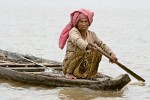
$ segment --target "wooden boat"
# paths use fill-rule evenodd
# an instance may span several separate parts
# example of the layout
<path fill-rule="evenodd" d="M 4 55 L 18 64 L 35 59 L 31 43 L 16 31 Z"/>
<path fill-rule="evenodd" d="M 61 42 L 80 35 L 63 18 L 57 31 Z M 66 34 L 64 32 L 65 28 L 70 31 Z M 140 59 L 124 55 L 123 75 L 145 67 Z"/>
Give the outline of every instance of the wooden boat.
<path fill-rule="evenodd" d="M 61 62 L 45 59 L 33 56 L 26 55 L 18 53 L 2 50 L 0 50 L 0 54 L 4 56 L 2 58 L 1 56 L 0 65 L 0 78 L 17 81 L 20 82 L 30 84 L 38 85 L 42 85 L 52 87 L 75 87 L 88 88 L 96 90 L 115 91 L 119 91 L 124 87 L 131 81 L 129 76 L 127 75 L 129 74 L 122 74 L 115 78 L 110 77 L 105 75 L 104 76 L 103 78 L 96 78 L 96 80 L 78 79 L 70 80 L 65 78 L 61 70 Z M 46 71 L 47 69 L 48 67 L 48 71 Z M 33 63 L 29 62 L 32 61 Z"/>

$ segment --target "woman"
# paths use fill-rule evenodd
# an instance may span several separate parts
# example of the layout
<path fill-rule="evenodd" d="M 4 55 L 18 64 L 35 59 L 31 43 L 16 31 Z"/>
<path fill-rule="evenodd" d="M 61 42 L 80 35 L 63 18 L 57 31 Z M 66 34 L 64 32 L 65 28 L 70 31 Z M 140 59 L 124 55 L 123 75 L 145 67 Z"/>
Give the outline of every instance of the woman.
<path fill-rule="evenodd" d="M 94 47 L 92 47 L 87 43 L 92 43 L 101 48 L 103 48 L 101 49 L 112 57 L 111 62 L 114 63 L 118 60 L 117 59 L 115 55 L 110 48 L 99 39 L 93 31 L 88 30 L 89 27 L 93 21 L 93 19 L 94 13 L 87 9 L 81 9 L 77 10 L 72 13 L 71 14 L 71 20 L 63 30 L 60 36 L 59 41 L 59 46 L 62 50 L 64 47 L 67 40 L 67 43 L 66 54 L 63 63 L 63 72 L 66 78 L 69 79 L 73 79 L 80 78 L 89 79 L 98 77 L 102 77 L 102 75 L 101 74 L 97 72 L 99 64 L 101 60 L 102 56 L 98 50 Z"/>

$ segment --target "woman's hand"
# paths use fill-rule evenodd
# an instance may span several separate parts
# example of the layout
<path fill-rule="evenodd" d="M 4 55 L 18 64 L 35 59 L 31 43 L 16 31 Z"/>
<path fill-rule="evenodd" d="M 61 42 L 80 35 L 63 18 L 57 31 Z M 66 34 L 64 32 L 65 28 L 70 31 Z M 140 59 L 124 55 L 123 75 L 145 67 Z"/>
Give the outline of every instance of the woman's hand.
<path fill-rule="evenodd" d="M 110 55 L 111 59 L 109 61 L 112 63 L 116 63 L 118 59 L 117 59 L 116 55 L 112 52 Z"/>
<path fill-rule="evenodd" d="M 91 46 L 88 44 L 86 48 L 86 50 L 97 51 L 96 44 L 95 46 Z"/>

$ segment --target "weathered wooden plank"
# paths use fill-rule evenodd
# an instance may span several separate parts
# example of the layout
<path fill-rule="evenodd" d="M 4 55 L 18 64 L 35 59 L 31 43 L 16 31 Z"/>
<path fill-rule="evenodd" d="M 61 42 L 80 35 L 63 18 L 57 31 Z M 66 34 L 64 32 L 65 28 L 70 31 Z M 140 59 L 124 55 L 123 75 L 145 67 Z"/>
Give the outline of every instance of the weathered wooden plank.
<path fill-rule="evenodd" d="M 15 71 L 26 72 L 40 72 L 45 71 L 45 67 L 8 67 L 5 69 L 17 70 Z M 55 70 L 61 70 L 63 68 L 61 67 L 50 67 L 50 69 Z"/>
<path fill-rule="evenodd" d="M 9 63 L 14 64 L 14 62 L 13 62 L 2 60 L 0 60 L 0 64 L 4 63 L 2 64 L 7 63 L 8 63 L 11 64 Z"/>
<path fill-rule="evenodd" d="M 21 67 L 25 66 L 28 67 L 26 66 L 31 67 L 41 67 L 41 66 L 31 63 L 27 64 L 23 64 L 13 63 L 0 63 L 0 66 L 3 67 L 7 66 L 8 67 L 17 67 L 15 66 Z M 38 63 L 47 67 L 59 67 L 63 65 L 52 64 L 42 63 Z"/>
<path fill-rule="evenodd" d="M 22 73 L 31 74 L 38 75 L 42 75 L 43 72 L 24 72 Z"/>

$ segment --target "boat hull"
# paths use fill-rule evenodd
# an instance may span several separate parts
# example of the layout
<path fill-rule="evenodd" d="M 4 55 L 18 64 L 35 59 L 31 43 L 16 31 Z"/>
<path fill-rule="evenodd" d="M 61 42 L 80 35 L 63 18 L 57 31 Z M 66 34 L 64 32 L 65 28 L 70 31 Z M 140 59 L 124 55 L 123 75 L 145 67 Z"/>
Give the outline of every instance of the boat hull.
<path fill-rule="evenodd" d="M 89 88 L 95 90 L 113 91 L 119 91 L 128 84 L 131 80 L 128 74 L 122 74 L 115 78 L 113 78 L 106 76 L 103 78 L 98 78 L 95 80 L 80 79 L 76 79 L 70 80 L 65 78 L 63 74 L 61 72 L 63 71 L 59 70 L 56 70 L 60 73 L 49 72 L 45 72 L 43 67 L 38 66 L 36 65 L 28 67 L 26 66 L 22 67 L 22 66 L 17 64 L 13 66 L 1 66 L 5 64 L 1 63 L 0 72 L 0 78 L 11 80 L 28 84 L 37 85 L 42 85 L 50 87 L 74 87 Z M 59 64 L 59 62 L 54 63 L 52 60 L 54 66 L 57 65 L 57 67 L 61 67 L 57 64 Z M 13 54 L 12 52 L 9 54 Z M 3 53 L 6 54 L 6 53 L 7 52 Z M 44 59 L 41 60 L 44 61 Z M 7 55 L 8 57 L 8 52 Z M 36 68 L 36 72 L 35 70 Z M 15 54 L 16 56 L 16 53 Z M 47 60 L 46 61 L 47 63 Z"/>

